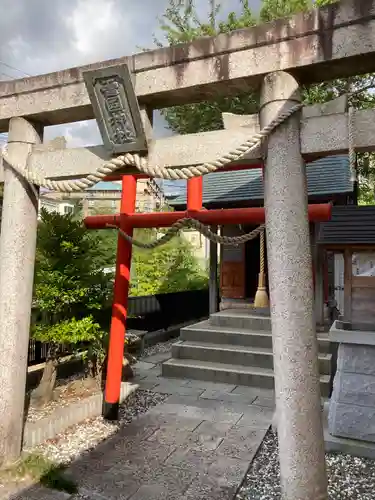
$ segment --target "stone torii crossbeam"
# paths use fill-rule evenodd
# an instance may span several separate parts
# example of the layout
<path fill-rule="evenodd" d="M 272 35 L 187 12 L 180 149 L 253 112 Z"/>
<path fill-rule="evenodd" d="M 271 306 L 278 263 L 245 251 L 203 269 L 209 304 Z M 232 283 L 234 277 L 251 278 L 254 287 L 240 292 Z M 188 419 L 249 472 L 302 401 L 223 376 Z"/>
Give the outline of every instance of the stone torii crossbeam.
<path fill-rule="evenodd" d="M 83 177 L 110 158 L 105 148 L 57 149 L 48 144 L 40 145 L 43 126 L 92 119 L 94 115 L 81 73 L 90 68 L 103 67 L 126 62 L 135 76 L 135 90 L 143 115 L 144 128 L 150 133 L 152 110 L 162 107 L 197 101 L 220 94 L 231 95 L 262 85 L 262 104 L 259 117 L 238 117 L 238 128 L 153 141 L 149 137 L 149 163 L 177 168 L 214 160 L 265 126 L 282 111 L 300 101 L 299 84 L 375 71 L 375 0 L 349 0 L 291 18 L 174 48 L 162 49 L 114 61 L 16 81 L 0 83 L 0 132 L 9 130 L 8 149 L 9 160 L 42 176 L 59 179 Z M 273 132 L 264 151 L 256 150 L 241 161 L 258 163 L 265 152 L 265 202 L 273 343 L 277 402 L 279 447 L 283 496 L 286 500 L 327 500 L 327 495 L 314 316 L 304 160 L 348 151 L 348 119 L 345 105 L 340 101 L 329 105 L 304 108 Z M 25 384 L 37 223 L 37 191 L 3 161 L 2 179 L 5 183 L 0 248 L 0 378 L 2 392 L 0 403 L 0 461 L 12 461 L 18 457 L 21 449 Z M 353 118 L 353 144 L 357 152 L 375 150 L 375 111 L 356 111 Z M 126 174 L 138 172 L 127 169 Z"/>

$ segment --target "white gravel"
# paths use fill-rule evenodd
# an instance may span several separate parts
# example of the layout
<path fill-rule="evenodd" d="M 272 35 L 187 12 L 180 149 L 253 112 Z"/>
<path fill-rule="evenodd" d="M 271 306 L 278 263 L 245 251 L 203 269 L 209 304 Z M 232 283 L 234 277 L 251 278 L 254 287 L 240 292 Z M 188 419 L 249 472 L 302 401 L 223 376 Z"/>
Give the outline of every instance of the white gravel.
<path fill-rule="evenodd" d="M 327 454 L 326 458 L 329 487 L 329 500 L 375 500 L 375 461 L 339 454 Z M 237 495 L 235 500 L 281 500 L 280 479 L 280 473 L 277 449 L 277 437 L 271 430 L 266 436 L 259 451 L 251 465 L 245 480 Z"/>
<path fill-rule="evenodd" d="M 175 337 L 165 342 L 161 342 L 152 346 L 145 348 L 143 354 L 142 352 L 142 356 L 139 357 L 139 359 L 143 359 L 153 355 L 158 354 L 167 353 L 171 351 L 172 345 L 178 341 L 180 337 Z"/>
<path fill-rule="evenodd" d="M 164 401 L 168 395 L 155 393 L 150 391 L 138 390 L 129 397 L 120 407 L 120 417 L 119 421 L 114 423 L 106 421 L 101 417 L 87 420 L 77 425 L 72 427 L 52 440 L 47 441 L 31 451 L 43 454 L 44 456 L 58 464 L 67 464 L 81 456 L 86 452 L 93 450 L 98 444 L 112 435 L 118 430 L 119 426 L 123 426 L 128 424 L 138 415 L 145 413 L 152 407 Z"/>

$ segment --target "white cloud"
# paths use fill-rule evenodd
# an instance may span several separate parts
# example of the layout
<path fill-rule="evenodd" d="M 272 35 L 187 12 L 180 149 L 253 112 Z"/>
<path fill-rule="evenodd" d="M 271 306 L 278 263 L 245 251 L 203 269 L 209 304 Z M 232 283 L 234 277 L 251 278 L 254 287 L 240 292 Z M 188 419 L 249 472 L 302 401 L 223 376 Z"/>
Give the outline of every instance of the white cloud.
<path fill-rule="evenodd" d="M 114 0 L 78 0 L 77 5 L 70 15 L 68 15 L 65 21 L 73 36 L 73 49 L 85 56 L 91 57 L 94 53 L 100 60 L 102 52 L 105 54 L 112 49 L 115 42 L 114 37 L 120 30 L 129 29 L 126 25 L 126 19 L 119 17 L 116 12 L 116 6 Z"/>
<path fill-rule="evenodd" d="M 36 75 L 102 60 L 119 57 L 137 52 L 142 48 L 151 48 L 153 44 L 153 33 L 159 34 L 157 17 L 162 15 L 169 3 L 169 0 L 0 0 L 2 16 L 0 16 L 0 79 L 6 79 L 9 75 L 18 78 L 27 74 Z M 101 142 L 95 122 L 87 122 L 46 128 L 46 139 L 59 135 L 66 135 L 70 146 L 82 146 Z M 155 113 L 155 137 L 169 135 L 164 122 L 158 113 Z M 223 10 L 227 13 L 238 4 L 238 0 L 222 0 Z M 197 0 L 198 10 L 203 16 L 207 10 L 208 0 Z M 1 63 L 6 63 L 21 71 L 10 68 Z M 256 6 L 260 0 L 252 0 Z"/>

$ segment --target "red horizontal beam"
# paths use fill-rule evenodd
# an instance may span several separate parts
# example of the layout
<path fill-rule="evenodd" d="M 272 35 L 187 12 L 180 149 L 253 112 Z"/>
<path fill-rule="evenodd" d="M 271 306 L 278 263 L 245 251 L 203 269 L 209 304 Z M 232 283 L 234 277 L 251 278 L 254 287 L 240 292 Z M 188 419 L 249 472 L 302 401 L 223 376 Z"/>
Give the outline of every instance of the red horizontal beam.
<path fill-rule="evenodd" d="M 262 163 L 260 164 L 240 164 L 228 165 L 224 167 L 219 169 L 218 172 L 232 171 L 236 171 L 252 169 L 260 169 L 264 168 Z M 105 181 L 120 181 L 124 175 L 129 175 L 125 173 L 121 174 L 115 174 L 107 176 L 104 180 Z M 135 174 L 134 176 L 138 179 L 148 178 L 151 177 L 145 174 Z"/>
<path fill-rule="evenodd" d="M 105 229 L 108 224 L 111 225 L 119 226 L 122 217 L 126 223 L 134 228 L 147 228 L 168 227 L 179 220 L 188 217 L 198 220 L 203 223 L 211 225 L 240 224 L 260 224 L 265 222 L 265 212 L 263 207 L 251 208 L 217 209 L 208 210 L 167 212 L 142 213 L 107 215 L 88 216 L 84 219 L 84 223 L 87 229 Z M 315 222 L 323 222 L 331 219 L 331 204 L 312 204 L 308 206 L 308 216 L 310 221 Z"/>

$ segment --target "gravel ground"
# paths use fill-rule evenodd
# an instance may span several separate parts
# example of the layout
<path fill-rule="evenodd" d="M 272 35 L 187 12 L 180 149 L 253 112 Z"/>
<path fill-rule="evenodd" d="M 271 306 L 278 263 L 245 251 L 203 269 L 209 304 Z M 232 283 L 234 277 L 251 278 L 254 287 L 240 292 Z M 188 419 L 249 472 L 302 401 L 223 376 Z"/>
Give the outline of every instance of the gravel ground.
<path fill-rule="evenodd" d="M 56 387 L 54 393 L 54 399 L 41 407 L 34 407 L 31 404 L 27 410 L 27 422 L 35 422 L 45 417 L 55 411 L 56 409 L 67 406 L 101 391 L 99 387 L 97 389 L 94 385 L 88 386 L 84 381 L 84 373 L 77 373 L 67 378 L 58 380 L 56 383 Z M 77 384 L 76 388 L 80 390 L 75 394 L 73 389 L 71 386 L 72 382 Z M 77 382 L 82 381 L 82 385 L 77 383 Z"/>
<path fill-rule="evenodd" d="M 55 399 L 47 404 L 40 408 L 36 408 L 32 406 L 29 407 L 27 413 L 27 422 L 35 422 L 50 414 L 58 408 L 69 405 L 95 393 L 100 391 L 99 389 L 96 391 L 89 388 L 77 395 L 71 394 L 66 398 L 64 393 L 68 388 L 68 384 L 83 379 L 84 374 L 80 372 L 64 379 L 57 380 L 55 394 Z M 143 360 L 149 356 L 156 354 L 170 352 L 172 344 L 176 342 L 176 339 L 171 339 L 170 341 L 159 343 L 145 349 L 141 356 L 137 356 L 137 359 Z"/>
<path fill-rule="evenodd" d="M 128 398 L 120 408 L 120 417 L 119 422 L 113 423 L 105 421 L 102 417 L 87 420 L 77 425 L 72 427 L 52 440 L 45 442 L 32 451 L 34 451 L 42 454 L 56 463 L 63 464 L 67 464 L 76 459 L 83 454 L 95 448 L 99 443 L 112 435 L 118 430 L 119 426 L 127 425 L 137 416 L 146 412 L 152 407 L 160 403 L 166 399 L 167 395 L 155 393 L 148 391 L 139 390 Z"/>
<path fill-rule="evenodd" d="M 340 454 L 326 454 L 329 489 L 329 500 L 375 500 L 375 462 L 371 460 L 353 457 Z M 266 436 L 258 453 L 252 463 L 243 485 L 237 495 L 235 500 L 281 500 L 280 475 L 277 448 L 277 437 L 271 430 Z"/>
<path fill-rule="evenodd" d="M 144 360 L 146 357 L 157 354 L 166 353 L 170 351 L 173 344 L 177 342 L 179 340 L 179 336 L 165 342 L 162 342 L 149 347 L 145 348 L 143 354 L 138 358 Z"/>

